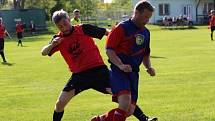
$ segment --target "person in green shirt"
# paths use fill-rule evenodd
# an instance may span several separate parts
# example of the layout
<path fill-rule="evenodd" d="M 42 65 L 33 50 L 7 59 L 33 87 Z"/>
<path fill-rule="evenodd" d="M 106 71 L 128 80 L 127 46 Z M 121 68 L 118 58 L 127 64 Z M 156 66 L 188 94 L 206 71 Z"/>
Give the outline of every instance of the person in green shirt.
<path fill-rule="evenodd" d="M 81 21 L 79 17 L 80 17 L 80 10 L 76 9 L 73 11 L 73 13 L 74 17 L 71 19 L 71 23 L 72 25 L 76 25 L 81 24 Z"/>

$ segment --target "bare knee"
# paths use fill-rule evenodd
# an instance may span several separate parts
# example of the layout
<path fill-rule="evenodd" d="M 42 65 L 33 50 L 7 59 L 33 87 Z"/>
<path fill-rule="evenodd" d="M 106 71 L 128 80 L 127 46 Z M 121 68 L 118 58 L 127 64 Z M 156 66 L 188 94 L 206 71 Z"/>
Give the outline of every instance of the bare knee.
<path fill-rule="evenodd" d="M 120 109 L 125 111 L 128 112 L 130 107 L 131 101 L 131 96 L 127 94 L 123 95 L 122 95 L 118 97 L 119 107 Z"/>
<path fill-rule="evenodd" d="M 58 112 L 62 112 L 64 109 L 66 105 L 66 102 L 62 100 L 57 100 L 56 104 L 55 105 L 55 111 Z"/>

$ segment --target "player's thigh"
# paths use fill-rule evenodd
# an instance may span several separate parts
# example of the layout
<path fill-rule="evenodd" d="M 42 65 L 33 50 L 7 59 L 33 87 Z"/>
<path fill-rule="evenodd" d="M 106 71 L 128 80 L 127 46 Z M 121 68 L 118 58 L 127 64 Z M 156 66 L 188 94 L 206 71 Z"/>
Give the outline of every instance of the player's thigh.
<path fill-rule="evenodd" d="M 68 92 L 72 90 L 76 91 L 74 93 L 74 95 L 80 94 L 79 93 L 90 88 L 90 85 L 87 83 L 89 83 L 88 79 L 89 80 L 85 75 L 78 73 L 74 74 L 73 73 L 70 79 L 69 79 L 64 88 L 63 91 Z"/>

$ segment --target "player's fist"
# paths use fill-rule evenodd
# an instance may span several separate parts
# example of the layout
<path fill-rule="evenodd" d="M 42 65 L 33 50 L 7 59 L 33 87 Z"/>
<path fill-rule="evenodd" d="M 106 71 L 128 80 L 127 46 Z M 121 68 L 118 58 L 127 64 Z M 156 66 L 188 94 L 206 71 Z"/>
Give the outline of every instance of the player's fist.
<path fill-rule="evenodd" d="M 120 69 L 121 70 L 125 72 L 132 72 L 132 70 L 131 66 L 126 64 L 123 64 L 118 66 Z"/>
<path fill-rule="evenodd" d="M 148 68 L 147 71 L 148 74 L 149 72 L 150 76 L 155 76 L 156 75 L 155 70 L 154 68 Z"/>
<path fill-rule="evenodd" d="M 53 39 L 51 43 L 54 47 L 55 46 L 61 43 L 62 39 L 63 38 L 57 37 Z"/>

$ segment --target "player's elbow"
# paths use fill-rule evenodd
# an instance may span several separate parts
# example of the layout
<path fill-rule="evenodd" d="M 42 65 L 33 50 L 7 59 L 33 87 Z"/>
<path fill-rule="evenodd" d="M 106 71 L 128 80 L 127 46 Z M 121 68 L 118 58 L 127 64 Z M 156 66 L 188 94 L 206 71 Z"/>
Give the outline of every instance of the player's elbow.
<path fill-rule="evenodd" d="M 106 54 L 109 58 L 110 57 L 115 53 L 112 49 L 106 49 Z"/>

